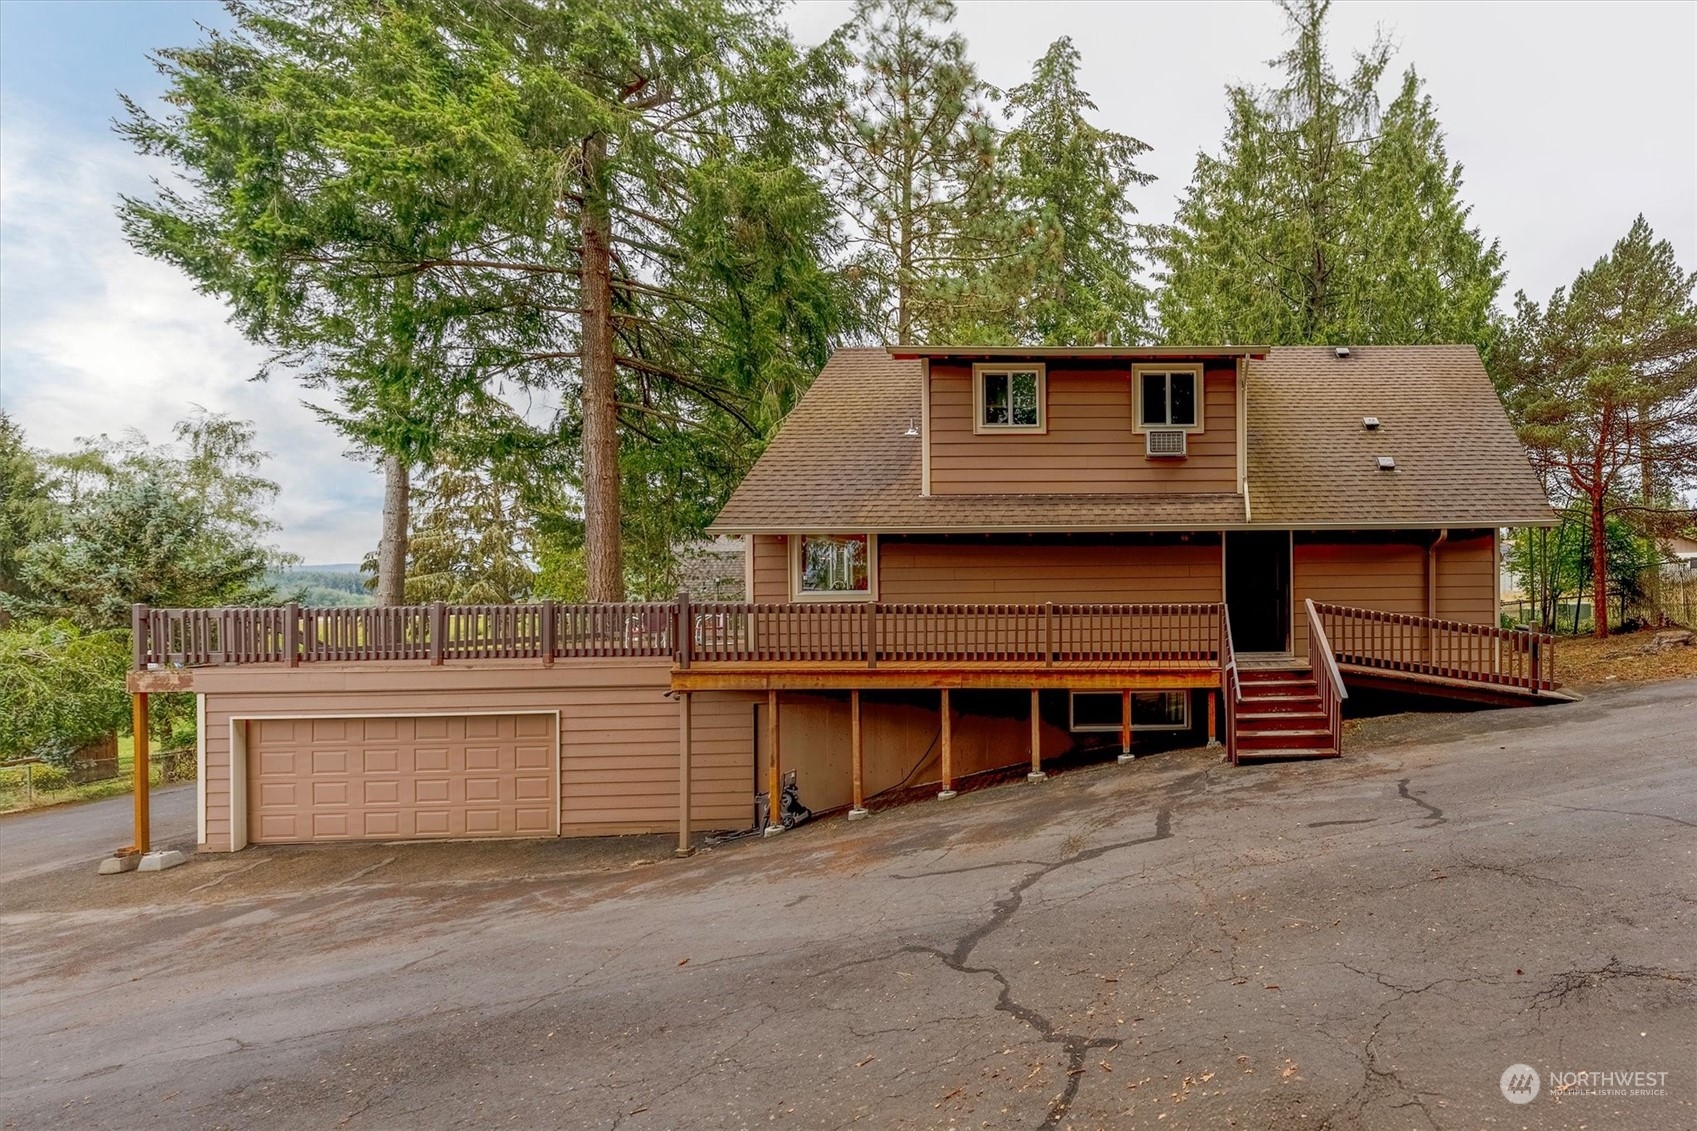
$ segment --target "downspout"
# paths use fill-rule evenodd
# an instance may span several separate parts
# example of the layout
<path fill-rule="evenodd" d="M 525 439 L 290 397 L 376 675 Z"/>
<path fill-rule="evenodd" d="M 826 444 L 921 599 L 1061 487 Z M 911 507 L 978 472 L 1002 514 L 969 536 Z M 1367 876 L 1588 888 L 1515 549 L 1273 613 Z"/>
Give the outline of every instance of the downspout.
<path fill-rule="evenodd" d="M 1426 550 L 1427 566 L 1427 596 L 1426 609 L 1429 620 L 1437 620 L 1438 574 L 1438 564 L 1437 551 L 1448 539 L 1448 528 L 1440 528 L 1437 537 Z M 1431 663 L 1435 664 L 1437 659 L 1437 629 L 1435 625 L 1428 625 L 1428 656 Z"/>

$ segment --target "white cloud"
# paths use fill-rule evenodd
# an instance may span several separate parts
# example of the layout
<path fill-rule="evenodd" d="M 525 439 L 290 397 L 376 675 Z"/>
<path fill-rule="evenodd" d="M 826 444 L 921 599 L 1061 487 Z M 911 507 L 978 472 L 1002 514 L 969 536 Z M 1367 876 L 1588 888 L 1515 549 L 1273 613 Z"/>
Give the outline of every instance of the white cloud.
<path fill-rule="evenodd" d="M 368 466 L 344 458 L 344 442 L 300 403 L 304 392 L 284 375 L 264 383 L 251 381 L 266 355 L 229 325 L 220 301 L 196 293 L 181 272 L 133 252 L 124 241 L 114 210 L 119 192 L 147 193 L 149 166 L 114 139 L 85 140 L 48 129 L 43 119 L 11 105 L 0 128 L 0 262 L 0 401 L 39 448 L 66 449 L 76 437 L 135 428 L 161 442 L 195 404 L 255 421 L 260 446 L 276 455 L 265 471 L 283 486 L 275 508 L 282 546 L 313 561 L 353 561 L 376 542 L 381 486 Z"/>

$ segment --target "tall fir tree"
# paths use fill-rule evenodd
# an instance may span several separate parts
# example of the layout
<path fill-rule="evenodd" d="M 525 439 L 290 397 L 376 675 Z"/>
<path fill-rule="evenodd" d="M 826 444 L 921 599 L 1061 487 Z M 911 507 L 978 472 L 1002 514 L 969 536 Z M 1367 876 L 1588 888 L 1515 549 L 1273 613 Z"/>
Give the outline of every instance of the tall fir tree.
<path fill-rule="evenodd" d="M 852 222 L 855 270 L 863 274 L 879 310 L 879 329 L 884 339 L 899 343 L 947 338 L 946 328 L 960 323 L 962 306 L 972 301 L 962 281 L 981 278 L 1006 253 L 1011 234 L 997 221 L 996 129 L 987 105 L 997 92 L 980 78 L 968 57 L 965 39 L 951 27 L 956 8 L 950 0 L 857 0 L 852 18 L 830 41 L 850 75 L 830 113 L 827 136 L 834 187 Z"/>
<path fill-rule="evenodd" d="M 801 169 L 815 163 L 808 102 L 829 75 L 818 58 L 799 55 L 767 7 L 752 0 L 575 0 L 545 5 L 493 0 L 266 0 L 237 8 L 237 33 L 163 56 L 175 112 L 160 120 L 134 109 L 125 130 L 142 150 L 164 154 L 190 181 L 191 192 L 129 203 L 131 238 L 230 300 L 252 335 L 298 351 L 342 399 L 341 422 L 370 433 L 381 450 L 416 454 L 445 435 L 454 414 L 502 395 L 509 383 L 557 389 L 565 406 L 553 428 L 553 447 L 570 454 L 586 596 L 597 601 L 623 597 L 626 485 L 651 482 L 649 446 L 734 435 L 733 450 L 715 457 L 733 467 L 764 440 L 770 402 L 787 408 L 851 318 L 852 294 L 823 264 L 833 225 L 819 185 Z M 750 237 L 738 246 L 740 276 L 725 276 L 734 258 L 698 235 L 716 200 L 716 223 Z M 496 449 L 515 440 L 490 431 L 471 440 Z"/>
<path fill-rule="evenodd" d="M 1008 111 L 1012 123 L 1002 140 L 999 157 L 1006 181 L 1011 222 L 1017 236 L 1016 252 L 994 271 L 995 290 L 1005 297 L 1002 315 L 1008 337 L 1017 342 L 1048 345 L 1132 344 L 1147 339 L 1150 293 L 1141 282 L 1130 190 L 1153 181 L 1153 176 L 1137 168 L 1136 160 L 1150 148 L 1137 138 L 1092 124 L 1095 104 L 1077 82 L 1081 56 L 1069 37 L 1056 40 L 1035 63 L 1030 81 L 1008 91 Z"/>
<path fill-rule="evenodd" d="M 1166 341 L 1283 344 L 1489 342 L 1492 303 L 1502 283 L 1500 249 L 1469 225 L 1469 208 L 1460 201 L 1461 168 L 1448 159 L 1433 106 L 1414 70 L 1405 73 L 1399 96 L 1382 112 L 1376 89 L 1390 62 L 1391 48 L 1382 38 L 1358 56 L 1351 74 L 1340 78 L 1328 60 L 1324 28 L 1330 0 L 1285 0 L 1294 42 L 1272 65 L 1283 73 L 1283 85 L 1267 90 L 1229 86 L 1229 126 L 1220 156 L 1201 155 L 1172 224 L 1152 231 L 1162 284 L 1157 308 Z"/>

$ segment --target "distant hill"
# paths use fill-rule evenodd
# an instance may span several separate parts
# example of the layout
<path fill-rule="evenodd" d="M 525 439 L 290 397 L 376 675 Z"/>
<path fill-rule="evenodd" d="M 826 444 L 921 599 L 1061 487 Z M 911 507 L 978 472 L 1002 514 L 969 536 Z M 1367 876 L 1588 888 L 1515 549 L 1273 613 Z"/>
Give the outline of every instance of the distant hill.
<path fill-rule="evenodd" d="M 265 575 L 265 582 L 277 590 L 282 600 L 295 600 L 304 605 L 317 606 L 349 606 L 375 604 L 374 597 L 363 585 L 364 579 L 357 565 L 350 563 L 311 565 L 270 571 Z"/>

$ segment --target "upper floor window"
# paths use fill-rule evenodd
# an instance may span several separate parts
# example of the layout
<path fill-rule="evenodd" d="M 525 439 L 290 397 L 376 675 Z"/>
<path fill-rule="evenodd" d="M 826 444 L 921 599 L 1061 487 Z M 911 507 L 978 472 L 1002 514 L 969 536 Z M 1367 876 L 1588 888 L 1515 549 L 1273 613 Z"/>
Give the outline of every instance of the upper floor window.
<path fill-rule="evenodd" d="M 1133 368 L 1137 394 L 1137 419 L 1139 428 L 1170 428 L 1200 430 L 1202 426 L 1201 412 L 1202 374 L 1200 367 L 1138 366 Z"/>
<path fill-rule="evenodd" d="M 979 432 L 1042 432 L 1046 430 L 1046 374 L 1042 365 L 1004 366 L 1006 365 L 974 365 L 975 417 L 974 431 Z"/>
<path fill-rule="evenodd" d="M 866 534 L 807 534 L 793 538 L 793 572 L 796 599 L 847 600 L 873 598 L 875 587 L 874 538 Z"/>

